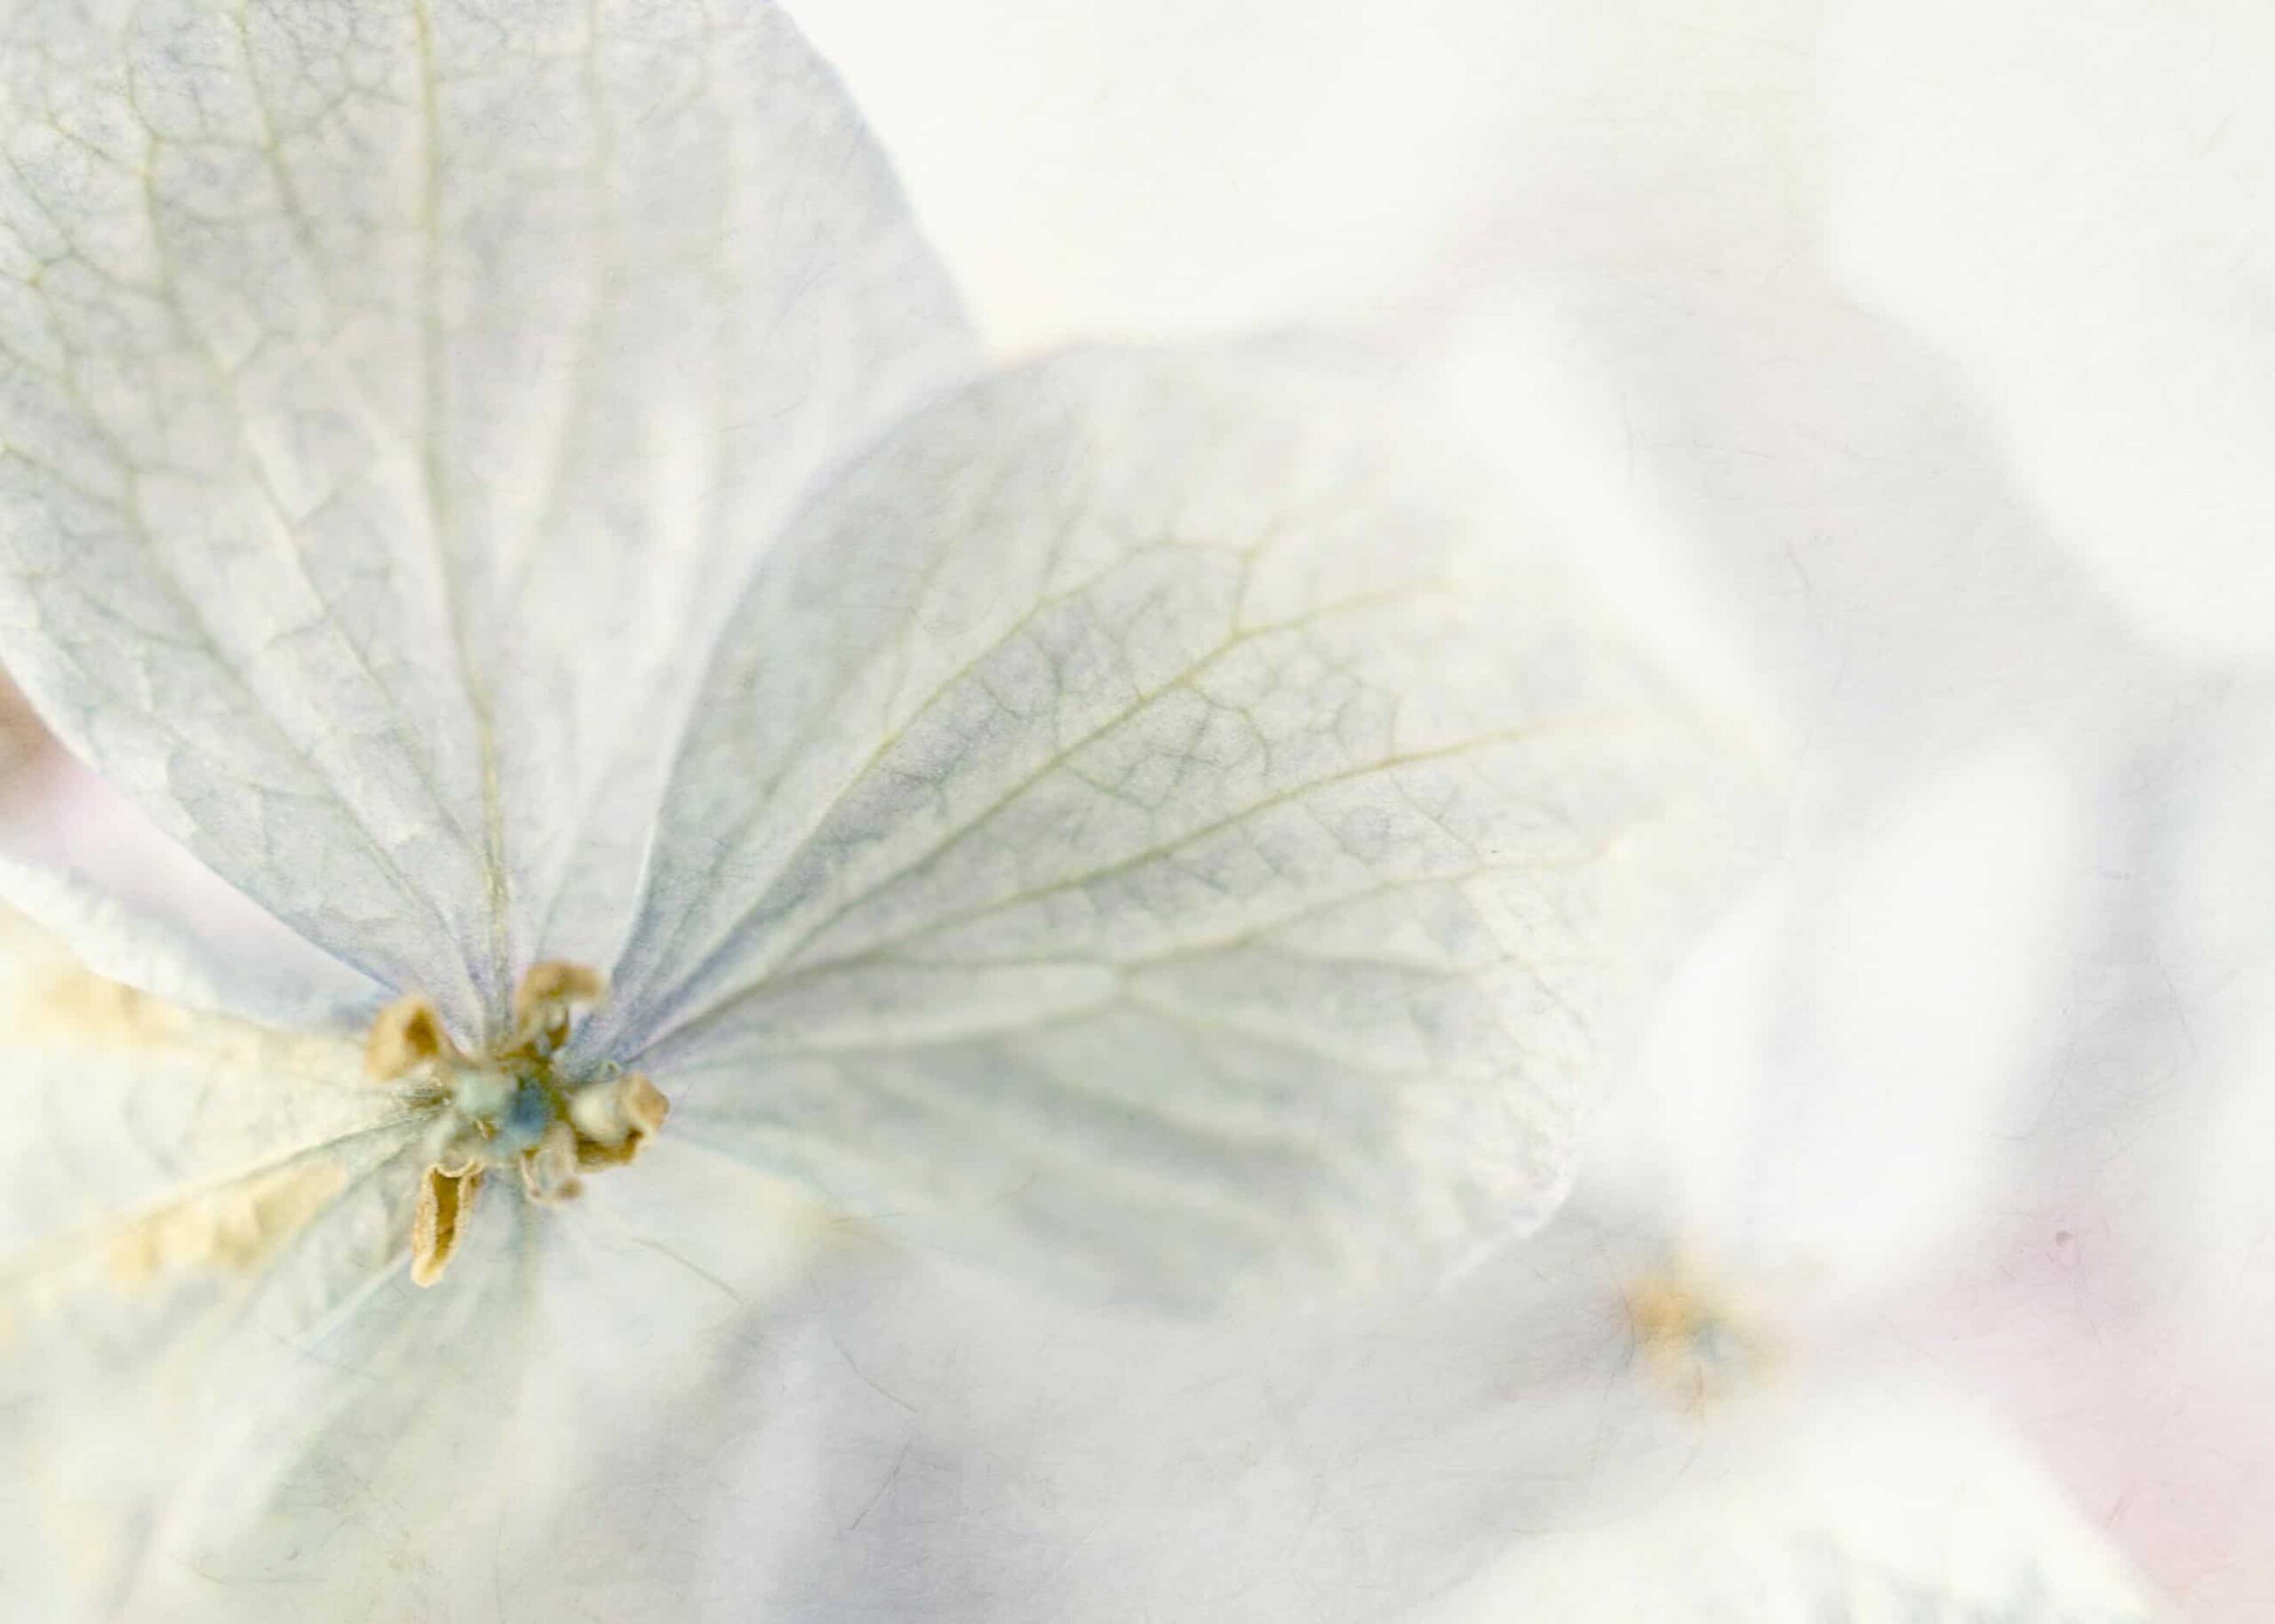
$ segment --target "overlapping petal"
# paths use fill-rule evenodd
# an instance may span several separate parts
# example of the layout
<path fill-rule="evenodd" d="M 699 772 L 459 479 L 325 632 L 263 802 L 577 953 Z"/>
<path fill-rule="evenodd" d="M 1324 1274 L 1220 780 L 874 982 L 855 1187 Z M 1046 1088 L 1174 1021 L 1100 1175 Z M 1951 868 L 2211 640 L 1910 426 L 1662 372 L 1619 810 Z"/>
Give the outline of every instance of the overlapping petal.
<path fill-rule="evenodd" d="M 401 1098 L 363 1079 L 357 1046 L 331 1039 L 295 1037 L 183 1009 L 90 975 L 18 920 L 8 920 L 0 968 L 9 1053 L 0 1084 L 0 1438 L 10 1461 L 0 1554 L 11 1604 L 32 1616 L 74 1617 L 110 1596 L 188 1450 L 206 1443 L 234 1386 L 249 1379 L 248 1355 L 291 1358 L 309 1334 L 400 1269 L 418 1125 Z"/>
<path fill-rule="evenodd" d="M 215 870 L 318 944 L 390 986 L 424 988 L 470 1038 L 499 1014 L 516 965 L 548 953 L 603 960 L 612 951 L 699 649 L 807 475 L 966 359 L 954 301 L 834 85 L 773 9 L 529 0 L 401 0 L 387 4 L 70 2 L 12 9 L 0 45 L 1 612 L 9 667 L 68 742 Z"/>
<path fill-rule="evenodd" d="M 1447 1253 L 1545 1216 L 1561 1196 L 1595 1039 L 1729 862 L 1749 782 L 1742 748 L 1663 693 L 1547 559 L 1324 369 L 1250 354 L 1075 354 L 981 385 L 918 416 L 815 501 L 738 608 L 660 816 L 640 926 L 585 1051 L 649 1070 L 682 1108 L 674 1126 L 810 1182 L 852 1207 L 1058 1255 L 1092 1274 L 1211 1294 L 1249 1262 L 1379 1269 Z"/>

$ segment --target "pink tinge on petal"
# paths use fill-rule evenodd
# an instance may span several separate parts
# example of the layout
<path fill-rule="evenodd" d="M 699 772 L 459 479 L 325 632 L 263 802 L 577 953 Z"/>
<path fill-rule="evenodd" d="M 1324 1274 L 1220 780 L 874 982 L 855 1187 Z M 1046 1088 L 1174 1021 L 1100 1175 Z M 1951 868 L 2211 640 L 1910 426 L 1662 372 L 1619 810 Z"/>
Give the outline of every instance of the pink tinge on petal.
<path fill-rule="evenodd" d="M 2239 1323 L 2215 1328 L 2184 1317 L 2174 1286 L 2148 1266 L 2119 1206 L 2089 1198 L 2047 1201 L 2003 1216 L 1968 1270 L 1904 1311 L 1894 1333 L 1930 1354 L 1943 1370 L 1998 1402 L 2026 1435 L 2085 1516 L 2106 1530 L 2159 1588 L 2199 1624 L 2244 1624 L 2264 1618 L 2263 1600 L 2275 1583 L 2275 1559 L 2261 1534 L 2275 1516 L 2275 1408 L 2265 1379 L 2275 1341 L 2264 1315 L 2255 1347 Z"/>
<path fill-rule="evenodd" d="M 65 751 L 5 676 L 0 673 L 0 900 L 30 915 L 111 978 L 257 1019 L 284 1020 L 357 1010 L 377 993 L 367 979 L 311 945 L 207 869 L 110 784 Z"/>

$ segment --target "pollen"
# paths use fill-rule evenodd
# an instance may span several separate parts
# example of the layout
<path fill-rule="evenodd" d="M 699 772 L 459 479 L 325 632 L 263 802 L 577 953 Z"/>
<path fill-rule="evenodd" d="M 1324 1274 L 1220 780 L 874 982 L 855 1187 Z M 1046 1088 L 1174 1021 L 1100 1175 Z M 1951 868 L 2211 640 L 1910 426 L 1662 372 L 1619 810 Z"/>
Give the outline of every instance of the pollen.
<path fill-rule="evenodd" d="M 431 1001 L 413 994 L 389 1005 L 374 1021 L 366 1041 L 365 1066 L 372 1079 L 407 1089 L 423 1099 L 434 1116 L 412 1222 L 410 1269 L 414 1284 L 427 1287 L 441 1278 L 464 1234 L 476 1193 L 490 1173 L 512 1174 L 523 1198 L 541 1206 L 566 1202 L 582 1193 L 584 1172 L 628 1164 L 669 1114 L 667 1100 L 645 1076 L 611 1069 L 593 1077 L 566 1076 L 556 1063 L 580 1015 L 606 998 L 606 978 L 584 965 L 547 960 L 526 971 L 514 998 L 514 1028 L 503 1046 L 471 1055 L 453 1042 Z"/>

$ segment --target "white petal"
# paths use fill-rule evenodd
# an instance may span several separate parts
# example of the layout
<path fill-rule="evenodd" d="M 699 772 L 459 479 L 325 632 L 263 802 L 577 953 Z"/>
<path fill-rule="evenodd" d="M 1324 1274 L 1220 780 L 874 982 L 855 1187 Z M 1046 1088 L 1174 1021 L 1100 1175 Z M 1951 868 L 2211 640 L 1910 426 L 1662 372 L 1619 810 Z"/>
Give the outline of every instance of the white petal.
<path fill-rule="evenodd" d="M 398 1098 L 363 1079 L 359 1046 L 339 1039 L 297 1039 L 179 1009 L 91 976 L 11 920 L 0 967 L 8 1048 L 0 1086 L 0 1455 L 8 1505 L 0 1518 L 0 1566 L 11 1581 L 10 1604 L 31 1616 L 69 1618 L 102 1597 L 147 1529 L 140 1515 L 206 1438 L 219 1391 L 244 1369 L 248 1350 L 288 1349 L 373 1281 L 403 1270 L 413 1170 L 404 1156 L 419 1127 Z"/>
<path fill-rule="evenodd" d="M 215 1427 L 164 1495 L 122 1586 L 134 1616 L 238 1624 L 318 1617 L 342 1624 L 564 1618 L 748 1618 L 736 1597 L 714 1615 L 693 1605 L 715 1574 L 703 1545 L 718 1524 L 757 1532 L 786 1517 L 812 1468 L 792 1439 L 769 1450 L 762 1484 L 740 1481 L 730 1402 L 751 1373 L 773 1373 L 781 1294 L 794 1288 L 819 1231 L 813 1206 L 727 1164 L 659 1150 L 638 1177 L 597 1180 L 575 1206 L 542 1212 L 497 1190 L 441 1283 L 422 1293 L 400 1270 L 318 1332 L 286 1345 L 241 1344 Z"/>
<path fill-rule="evenodd" d="M 2264 84 L 2275 22 L 2252 0 L 2175 7 L 2148 0 L 2111 0 L 2084 15 L 2055 0 L 1985 5 L 1934 0 L 1916 6 L 1850 6 L 1828 36 L 1824 95 L 1836 266 L 1849 285 L 1928 338 L 1963 370 L 2010 450 L 2016 470 L 2056 529 L 2159 645 L 2183 657 L 2275 658 L 2275 583 L 2261 523 L 2275 496 L 2266 444 L 2275 434 L 2275 345 L 2263 300 L 2275 241 L 2264 197 L 2275 134 Z"/>
<path fill-rule="evenodd" d="M 1416 1618 L 1415 1624 L 1494 1624 L 1513 1617 L 1549 1617 L 1576 1624 L 2143 1624 L 2174 1616 L 2151 1603 L 2106 1545 L 1998 1424 L 1930 1391 L 1856 1387 L 1802 1395 L 1699 1454 L 1689 1475 L 1654 1504 L 1596 1525 L 1521 1542 L 1494 1571 Z"/>
<path fill-rule="evenodd" d="M 73 0 L 13 10 L 0 44 L 0 614 L 10 668 L 64 738 L 217 871 L 320 945 L 388 985 L 423 987 L 466 1034 L 501 1009 L 515 961 L 550 953 L 603 960 L 615 944 L 659 775 L 705 642 L 790 498 L 818 465 L 953 369 L 964 352 L 951 299 L 850 112 L 786 23 L 766 6 L 555 0 L 397 0 L 384 5 Z"/>
<path fill-rule="evenodd" d="M 110 784 L 55 749 L 0 787 L 0 900 L 28 916 L 99 975 L 171 1001 L 286 1027 L 359 1025 L 387 996 L 376 983 L 322 952 L 220 880 L 157 829 Z"/>
<path fill-rule="evenodd" d="M 1872 1300 L 1952 1246 L 1965 1244 L 2019 1172 L 2037 1100 L 2035 1064 L 2059 1042 L 2063 981 L 2081 904 L 2083 792 L 2035 738 L 2006 741 L 1888 806 L 1871 827 L 1821 845 L 1747 902 L 1662 1006 L 1627 1126 L 1653 1150 L 1641 1178 L 1672 1178 L 1688 1232 L 1722 1254 L 1800 1283 L 1828 1307 Z"/>
<path fill-rule="evenodd" d="M 2089 857 L 2099 922 L 2066 980 L 2074 989 L 2064 1044 L 2035 1080 L 2028 1118 L 2017 1125 L 2032 1162 L 2028 1181 L 1998 1192 L 1942 1294 L 1916 1306 L 1904 1333 L 1972 1374 L 2031 1429 L 2084 1503 L 2203 1624 L 2247 1624 L 2265 1617 L 2275 1591 L 2275 1555 L 2257 1535 L 2275 1509 L 2275 1412 L 2265 1373 L 2275 1356 L 2275 1118 L 2267 1086 L 2275 1047 L 2275 867 L 2266 833 L 2275 787 L 2275 706 L 2268 683 L 2229 678 L 2167 722 L 2111 785 L 2108 837 Z"/>
<path fill-rule="evenodd" d="M 708 1413 L 721 1493 L 707 1511 L 706 1618 L 824 1621 L 920 1617 L 944 1624 L 1365 1624 L 1401 1618 L 1499 1559 L 1625 1534 L 1635 1583 L 1680 1572 L 1661 1524 L 1711 1523 L 1719 1490 L 1745 1540 L 1713 1556 L 1723 1581 L 1806 1573 L 1832 1533 L 1859 1566 L 1888 1557 L 1909 1580 L 1945 1580 L 1961 1600 L 2024 1594 L 2039 1572 L 2092 1624 L 2117 1624 L 2128 1587 L 2030 1476 L 1915 1403 L 1920 1385 L 1872 1370 L 1833 1376 L 1772 1357 L 1760 1382 L 1695 1408 L 1639 1349 L 1623 1291 L 1666 1257 L 1651 1230 L 1565 1210 L 1545 1232 L 1443 1290 L 1410 1283 L 1355 1312 L 1233 1329 L 1071 1310 L 994 1278 L 890 1263 L 834 1276 L 772 1310 L 770 1338 Z M 1688 1620 L 1678 1606 L 1637 1619 Z"/>
<path fill-rule="evenodd" d="M 421 1128 L 390 1092 L 364 1080 L 357 1044 L 293 1038 L 185 1012 L 96 980 L 11 920 L 0 938 L 0 1007 L 8 1038 L 0 1115 L 0 1580 L 10 1612 L 52 1620 L 491 1618 L 503 1573 L 532 1616 L 645 1616 L 708 1572 L 689 1547 L 690 1517 L 714 1506 L 717 1443 L 703 1428 L 722 1384 L 762 1355 L 774 1322 L 770 1304 L 829 1227 L 812 1204 L 730 1163 L 683 1144 L 653 1148 L 634 1176 L 599 1180 L 574 1206 L 538 1212 L 504 1188 L 484 1190 L 450 1272 L 430 1291 L 411 1286 L 405 1266 Z"/>
<path fill-rule="evenodd" d="M 1728 853 L 1727 746 L 1624 662 L 1613 636 L 1442 467 L 1393 437 L 1324 372 L 1247 357 L 1075 355 L 993 382 L 925 412 L 847 474 L 778 547 L 735 621 L 662 816 L 645 915 L 587 1051 L 643 1064 L 682 1108 L 673 1126 L 809 1180 L 851 1206 L 1050 1248 L 1068 1262 L 1177 1291 L 1213 1290 L 1251 1254 L 1386 1266 L 1540 1220 L 1561 1196 L 1594 1031 Z"/>

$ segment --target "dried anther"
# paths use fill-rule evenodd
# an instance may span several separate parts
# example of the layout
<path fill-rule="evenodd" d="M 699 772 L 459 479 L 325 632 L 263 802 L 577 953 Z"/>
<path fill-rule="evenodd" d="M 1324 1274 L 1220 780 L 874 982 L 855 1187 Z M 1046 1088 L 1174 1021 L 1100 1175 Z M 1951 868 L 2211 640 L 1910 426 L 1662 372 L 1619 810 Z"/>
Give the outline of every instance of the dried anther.
<path fill-rule="evenodd" d="M 550 1055 L 565 1040 L 576 1012 L 602 1001 L 607 991 L 606 977 L 587 967 L 563 961 L 544 961 L 531 967 L 524 975 L 515 994 L 515 1047 Z"/>
<path fill-rule="evenodd" d="M 548 1204 L 573 1198 L 581 1192 L 582 1185 L 577 1175 L 579 1162 L 576 1134 L 566 1122 L 555 1119 L 547 1126 L 536 1147 L 522 1154 L 518 1162 L 524 1191 L 532 1201 Z"/>
<path fill-rule="evenodd" d="M 513 1169 L 525 1198 L 547 1206 L 576 1198 L 582 1190 L 581 1172 L 627 1163 L 666 1120 L 669 1103 L 645 1076 L 619 1073 L 597 1081 L 562 1075 L 555 1066 L 579 1012 L 605 996 L 605 978 L 586 967 L 552 960 L 531 967 L 515 994 L 513 1034 L 507 1047 L 468 1057 L 453 1044 L 431 1002 L 411 996 L 389 1006 L 375 1022 L 367 1044 L 367 1068 L 381 1081 L 419 1079 L 432 1088 L 426 1100 L 435 1112 L 413 1223 L 411 1278 L 423 1287 L 439 1278 L 457 1246 L 476 1190 L 488 1171 Z"/>
<path fill-rule="evenodd" d="M 577 1133 L 579 1166 L 587 1167 L 619 1165 L 632 1160 L 645 1140 L 661 1128 L 668 1114 L 668 1101 L 644 1075 L 634 1073 L 580 1091 L 570 1103 L 570 1119 Z"/>
<path fill-rule="evenodd" d="M 420 1287 L 429 1286 L 439 1278 L 455 1251 L 483 1175 L 480 1167 L 453 1174 L 431 1165 L 424 1174 L 414 1215 L 411 1246 L 411 1278 Z"/>
<path fill-rule="evenodd" d="M 408 1078 L 423 1067 L 435 1064 L 455 1065 L 461 1057 L 445 1031 L 431 1001 L 413 994 L 391 1003 L 376 1016 L 367 1038 L 364 1060 L 367 1074 L 379 1082 L 394 1082 Z"/>

